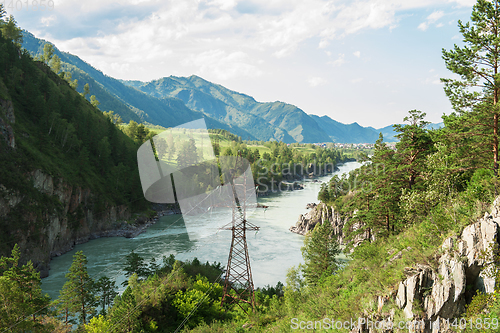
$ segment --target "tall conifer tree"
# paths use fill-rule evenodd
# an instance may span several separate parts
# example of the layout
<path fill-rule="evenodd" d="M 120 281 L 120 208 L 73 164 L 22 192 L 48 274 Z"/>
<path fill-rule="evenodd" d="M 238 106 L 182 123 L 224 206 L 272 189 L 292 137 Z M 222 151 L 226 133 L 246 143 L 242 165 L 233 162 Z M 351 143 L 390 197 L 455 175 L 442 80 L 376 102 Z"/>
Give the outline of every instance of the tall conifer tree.
<path fill-rule="evenodd" d="M 455 109 L 461 117 L 460 121 L 456 122 L 457 114 L 445 118 L 445 124 L 455 127 L 453 141 L 460 139 L 471 147 L 463 153 L 472 152 L 477 156 L 479 152 L 489 152 L 489 166 L 498 178 L 499 168 L 499 133 L 498 129 L 500 113 L 498 102 L 500 97 L 500 8 L 497 0 L 478 0 L 472 9 L 471 21 L 464 24 L 458 20 L 458 25 L 463 38 L 464 46 L 460 47 L 455 45 L 453 50 L 447 51 L 443 49 L 443 58 L 448 69 L 454 73 L 459 75 L 461 79 L 441 79 L 445 84 L 445 91 Z M 469 155 L 469 159 L 474 159 L 474 155 Z"/>
<path fill-rule="evenodd" d="M 97 301 L 94 292 L 94 282 L 87 272 L 87 259 L 81 250 L 74 255 L 74 259 L 69 271 L 66 275 L 67 280 L 60 292 L 60 295 L 56 303 L 62 311 L 64 315 L 66 324 L 69 322 L 69 316 L 78 316 L 82 324 L 85 324 L 88 317 L 94 314 Z"/>

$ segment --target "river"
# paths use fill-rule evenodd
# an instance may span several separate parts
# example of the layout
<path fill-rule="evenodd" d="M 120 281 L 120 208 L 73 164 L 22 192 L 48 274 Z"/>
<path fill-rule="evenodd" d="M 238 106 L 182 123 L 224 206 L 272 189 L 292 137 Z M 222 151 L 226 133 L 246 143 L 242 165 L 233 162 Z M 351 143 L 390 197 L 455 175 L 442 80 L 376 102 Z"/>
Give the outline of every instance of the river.
<path fill-rule="evenodd" d="M 88 260 L 88 272 L 95 280 L 104 275 L 114 279 L 120 287 L 119 292 L 123 291 L 121 284 L 125 278 L 121 270 L 125 256 L 133 250 L 149 262 L 154 257 L 160 264 L 162 256 L 175 255 L 176 259 L 183 260 L 197 258 L 202 262 L 219 262 L 225 267 L 231 241 L 231 232 L 217 229 L 221 222 L 229 219 L 228 211 L 218 214 L 211 214 L 200 216 L 197 225 L 189 225 L 188 230 L 181 215 L 165 216 L 139 236 L 131 239 L 120 237 L 100 238 L 76 246 L 73 250 L 51 260 L 49 277 L 42 279 L 42 290 L 53 299 L 57 298 L 65 280 L 65 276 L 77 251 L 83 251 Z M 295 266 L 303 262 L 300 249 L 303 245 L 303 236 L 292 233 L 288 229 L 298 221 L 299 214 L 307 213 L 306 203 L 316 202 L 321 183 L 317 182 L 305 181 L 303 190 L 276 193 L 257 199 L 260 204 L 270 206 L 266 209 L 258 208 L 248 217 L 248 221 L 260 227 L 260 231 L 247 233 L 247 239 L 254 284 L 257 288 L 267 285 L 275 286 L 278 281 L 285 283 L 288 268 Z M 348 172 L 360 166 L 359 162 L 348 162 L 339 166 L 334 175 Z M 328 181 L 332 175 L 317 178 L 322 182 Z"/>

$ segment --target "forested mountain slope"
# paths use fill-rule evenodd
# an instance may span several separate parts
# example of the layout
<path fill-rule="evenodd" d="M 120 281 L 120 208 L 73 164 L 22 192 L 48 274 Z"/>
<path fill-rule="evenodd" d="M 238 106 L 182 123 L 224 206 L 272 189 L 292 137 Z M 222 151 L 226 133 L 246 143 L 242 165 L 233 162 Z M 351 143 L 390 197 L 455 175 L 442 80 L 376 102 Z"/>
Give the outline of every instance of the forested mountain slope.
<path fill-rule="evenodd" d="M 288 143 L 295 142 L 327 142 L 332 141 L 316 123 L 303 111 L 293 105 L 281 102 L 263 103 L 257 102 L 253 97 L 230 90 L 220 85 L 209 82 L 197 76 L 193 75 L 189 77 L 180 77 L 170 76 L 144 83 L 136 81 L 122 81 L 126 84 L 133 86 L 142 91 L 156 97 L 176 97 L 182 99 L 190 109 L 199 111 L 221 121 L 238 126 L 248 131 L 261 140 L 268 140 L 272 139 Z"/>
<path fill-rule="evenodd" d="M 102 112 L 93 106 L 69 85 L 67 81 L 54 73 L 44 62 L 34 61 L 27 51 L 20 49 L 11 41 L 0 36 L 0 233 L 0 251 L 2 255 L 8 254 L 16 242 L 20 245 L 23 260 L 31 259 L 40 271 L 47 273 L 50 254 L 70 249 L 76 242 L 87 240 L 91 233 L 113 228 L 113 222 L 130 217 L 132 211 L 145 208 L 137 167 L 136 155 L 137 145 L 104 116 Z"/>
<path fill-rule="evenodd" d="M 133 120 L 140 123 L 147 122 L 165 127 L 173 127 L 205 116 L 208 128 L 219 128 L 224 129 L 243 137 L 252 140 L 257 139 L 252 135 L 238 127 L 222 123 L 203 114 L 189 109 L 180 99 L 168 97 L 157 98 L 125 85 L 118 80 L 108 76 L 76 56 L 66 52 L 61 52 L 54 46 L 54 54 L 61 58 L 63 70 L 72 73 L 72 79 L 78 79 L 77 91 L 82 92 L 85 84 L 89 84 L 91 94 L 95 96 L 100 103 L 99 109 L 103 111 L 113 111 L 120 116 L 126 122 Z M 23 47 L 30 52 L 32 56 L 43 54 L 43 49 L 46 42 L 35 37 L 27 31 L 23 31 Z"/>
<path fill-rule="evenodd" d="M 306 113 L 293 105 L 279 101 L 265 103 L 257 102 L 253 97 L 237 92 L 194 75 L 187 77 L 166 77 L 148 82 L 118 80 L 108 76 L 76 56 L 59 50 L 54 46 L 54 53 L 61 58 L 63 70 L 70 72 L 73 78 L 78 80 L 77 91 L 82 92 L 85 84 L 89 84 L 91 94 L 96 96 L 100 103 L 99 108 L 103 111 L 113 111 L 125 121 L 147 122 L 166 127 L 172 127 L 204 116 L 208 127 L 225 129 L 248 140 L 275 140 L 287 143 L 300 142 L 374 143 L 378 137 L 379 132 L 383 133 L 386 141 L 396 141 L 393 136 L 392 125 L 379 129 L 361 126 L 356 123 L 344 124 L 336 121 L 327 116 L 320 117 Z M 23 45 L 33 56 L 42 54 L 44 45 L 48 42 L 37 38 L 27 31 L 23 31 Z"/>

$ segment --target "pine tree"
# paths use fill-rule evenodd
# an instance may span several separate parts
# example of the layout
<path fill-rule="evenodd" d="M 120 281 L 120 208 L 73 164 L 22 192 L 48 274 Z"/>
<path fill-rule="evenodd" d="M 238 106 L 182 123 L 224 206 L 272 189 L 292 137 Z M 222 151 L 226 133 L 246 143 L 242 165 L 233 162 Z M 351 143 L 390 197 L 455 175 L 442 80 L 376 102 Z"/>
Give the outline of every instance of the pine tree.
<path fill-rule="evenodd" d="M 354 237 L 360 233 L 364 233 L 367 229 L 371 233 L 379 233 L 384 232 L 388 234 L 396 231 L 400 211 L 399 202 L 402 190 L 405 186 L 405 182 L 398 167 L 400 164 L 399 156 L 383 142 L 383 137 L 380 132 L 379 138 L 376 142 L 373 155 L 370 159 L 370 164 L 363 167 L 361 171 L 356 174 L 355 194 L 352 200 L 351 211 L 356 211 L 355 218 L 350 220 L 350 223 L 362 222 L 365 226 L 351 233 L 349 237 Z"/>
<path fill-rule="evenodd" d="M 73 256 L 74 259 L 69 271 L 66 275 L 67 280 L 60 292 L 60 296 L 56 302 L 59 308 L 64 313 L 65 321 L 68 324 L 70 316 L 78 316 L 82 324 L 86 323 L 88 317 L 94 314 L 97 301 L 94 292 L 94 282 L 87 272 L 87 259 L 81 250 Z"/>
<path fill-rule="evenodd" d="M 330 223 L 317 224 L 312 231 L 307 234 L 304 240 L 304 245 L 301 249 L 304 260 L 303 274 L 308 284 L 315 285 L 323 278 L 331 275 L 338 269 L 339 263 L 336 257 L 340 252 L 339 245 L 336 238 L 333 234 L 333 229 Z"/>
<path fill-rule="evenodd" d="M 140 124 L 137 126 L 137 130 L 134 137 L 135 141 L 142 144 L 146 139 L 146 138 L 149 133 L 149 129 L 148 129 L 142 124 Z"/>
<path fill-rule="evenodd" d="M 409 123 L 404 125 L 394 125 L 394 130 L 400 133 L 395 136 L 400 140 L 396 145 L 397 156 L 400 162 L 398 168 L 401 173 L 403 178 L 407 184 L 407 187 L 410 191 L 420 177 L 425 168 L 426 157 L 432 152 L 433 143 L 429 134 L 426 128 L 429 122 L 424 121 L 426 114 L 416 110 L 410 110 L 409 115 L 402 120 Z"/>
<path fill-rule="evenodd" d="M 17 23 L 11 14 L 7 20 L 3 19 L 6 14 L 4 7 L 4 4 L 0 4 L 0 31 L 3 37 L 7 39 L 12 40 L 17 47 L 20 49 L 23 41 L 21 29 L 17 25 Z"/>
<path fill-rule="evenodd" d="M 4 257 L 0 258 L 0 329 L 13 329 L 13 331 L 20 331 L 37 329 L 41 329 L 43 325 L 39 321 L 38 317 L 42 314 L 46 313 L 45 308 L 50 303 L 50 298 L 46 295 L 42 295 L 40 274 L 34 268 L 31 261 L 21 267 L 19 264 L 20 254 L 20 250 L 17 244 L 13 248 L 11 257 Z"/>
<path fill-rule="evenodd" d="M 125 266 L 123 269 L 127 278 L 128 278 L 134 274 L 136 274 L 141 278 L 146 278 L 150 273 L 146 264 L 143 258 L 136 253 L 132 251 L 126 258 Z M 125 287 L 128 283 L 127 280 L 122 283 Z"/>
<path fill-rule="evenodd" d="M 111 308 L 108 316 L 111 322 L 113 332 L 133 332 L 140 327 L 139 315 L 141 314 L 141 308 L 138 307 L 136 299 L 132 291 L 132 286 L 136 287 L 137 276 L 133 274 L 129 280 L 130 287 L 129 285 L 122 295 L 116 298 L 115 305 Z"/>
<path fill-rule="evenodd" d="M 445 91 L 455 109 L 461 117 L 460 122 L 453 122 L 455 130 L 450 141 L 460 140 L 470 144 L 470 151 L 478 153 L 476 151 L 489 152 L 489 166 L 497 177 L 499 169 L 499 134 L 498 130 L 500 113 L 498 104 L 500 95 L 500 81 L 498 75 L 500 68 L 500 9 L 497 1 L 478 0 L 472 9 L 471 22 L 464 24 L 458 20 L 458 24 L 465 46 L 461 47 L 455 45 L 453 50 L 447 51 L 443 49 L 443 58 L 448 69 L 454 73 L 459 75 L 461 79 L 441 79 L 445 84 Z M 450 120 L 458 117 L 452 114 Z M 473 155 L 468 156 L 473 159 Z"/>
<path fill-rule="evenodd" d="M 116 297 L 118 293 L 116 291 L 117 288 L 115 282 L 107 277 L 103 276 L 96 281 L 95 286 L 95 293 L 99 300 L 99 303 L 101 307 L 101 314 L 106 314 L 106 308 L 111 306 L 115 297 Z"/>

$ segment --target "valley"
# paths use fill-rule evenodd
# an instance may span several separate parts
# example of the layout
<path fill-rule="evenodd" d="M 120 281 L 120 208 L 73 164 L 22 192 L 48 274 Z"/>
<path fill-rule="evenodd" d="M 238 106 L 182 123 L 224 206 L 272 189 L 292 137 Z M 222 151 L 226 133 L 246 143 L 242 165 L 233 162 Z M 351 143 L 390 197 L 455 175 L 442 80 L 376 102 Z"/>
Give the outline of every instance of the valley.
<path fill-rule="evenodd" d="M 0 332 L 291 332 L 306 330 L 372 333 L 384 326 L 384 331 L 434 333 L 499 331 L 500 314 L 498 249 L 500 245 L 500 183 L 499 80 L 500 6 L 497 1 L 476 0 L 469 23 L 458 22 L 463 44 L 442 48 L 441 55 L 449 77 L 439 81 L 454 110 L 443 114 L 439 123 L 428 121 L 429 115 L 418 109 L 407 110 L 398 123 L 380 128 L 342 123 L 328 116 L 279 100 L 263 101 L 193 74 L 184 76 L 158 72 L 158 78 L 142 81 L 113 78 L 79 57 L 19 27 L 0 5 Z M 379 101 L 388 111 L 407 85 L 397 79 L 400 91 L 387 89 L 387 96 L 374 96 L 384 81 L 370 81 L 370 90 L 356 90 L 354 95 L 368 100 L 365 117 L 386 117 L 389 111 L 374 115 L 370 106 Z M 311 73 L 306 79 L 311 100 L 363 82 L 363 78 L 351 77 L 334 85 Z M 364 51 L 350 51 L 327 63 L 341 76 L 343 65 L 368 60 Z M 446 14 L 437 10 L 412 29 L 422 34 Z M 235 8 L 237 15 L 248 18 L 252 9 Z M 273 54 L 285 63 L 285 49 Z M 181 66 L 200 60 L 188 56 Z M 437 80 L 419 77 L 428 86 Z M 415 98 L 416 108 L 428 95 Z M 251 68 L 241 63 L 228 69 Z M 324 39 L 318 48 L 328 47 L 329 39 Z M 247 59 L 239 52 L 232 58 Z"/>

